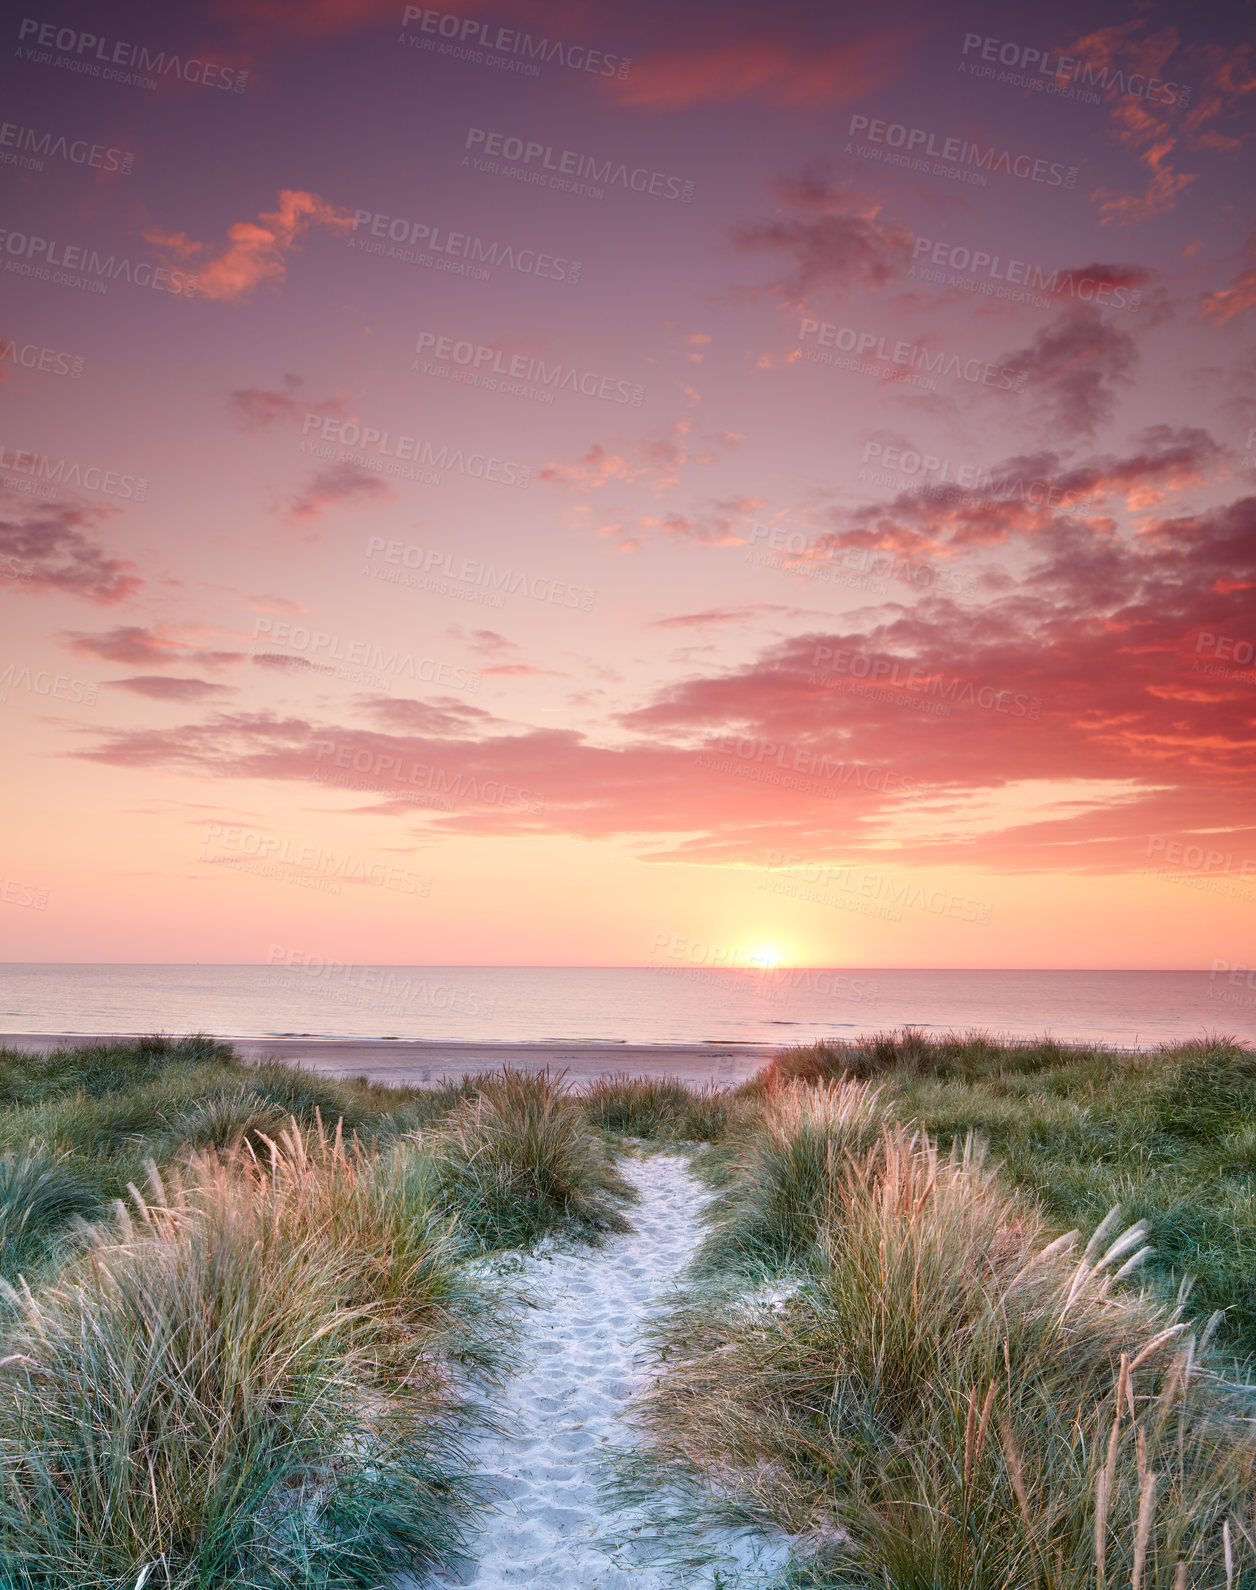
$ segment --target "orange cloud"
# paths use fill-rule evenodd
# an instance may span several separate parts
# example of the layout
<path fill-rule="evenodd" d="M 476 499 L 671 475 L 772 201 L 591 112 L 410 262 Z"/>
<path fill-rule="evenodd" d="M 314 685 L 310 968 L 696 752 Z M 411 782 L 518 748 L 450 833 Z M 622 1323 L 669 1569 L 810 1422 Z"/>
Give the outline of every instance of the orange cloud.
<path fill-rule="evenodd" d="M 196 267 L 198 292 L 211 299 L 227 303 L 245 302 L 262 283 L 278 284 L 286 276 L 286 255 L 303 241 L 311 226 L 320 225 L 341 233 L 352 228 L 352 217 L 311 192 L 281 189 L 277 210 L 260 213 L 256 221 L 240 222 L 228 228 L 228 247 L 215 252 L 214 245 L 192 241 L 186 233 L 166 233 L 155 227 L 144 232 L 145 240 L 170 252 L 176 259 Z"/>
<path fill-rule="evenodd" d="M 1169 27 L 1143 37 L 1137 36 L 1145 23 L 1133 21 L 1098 30 L 1072 43 L 1065 52 L 1083 60 L 1092 71 L 1115 74 L 1104 89 L 1116 141 L 1134 153 L 1147 174 L 1143 193 L 1118 194 L 1103 188 L 1094 193 L 1103 221 L 1133 222 L 1171 212 L 1183 191 L 1197 180 L 1197 173 L 1177 169 L 1183 150 L 1234 153 L 1241 147 L 1240 141 L 1215 125 L 1256 87 L 1250 44 L 1233 51 L 1180 49 L 1177 28 Z M 1125 80 L 1131 73 L 1166 84 L 1163 92 L 1155 101 L 1125 92 Z M 1179 79 L 1186 73 L 1204 78 L 1199 93 Z"/>
<path fill-rule="evenodd" d="M 875 34 L 853 44 L 818 49 L 789 39 L 760 36 L 737 39 L 709 50 L 700 47 L 657 52 L 634 62 L 628 79 L 608 83 L 611 93 L 620 105 L 664 111 L 752 98 L 769 104 L 811 109 L 845 104 L 869 94 L 889 81 L 908 36 L 902 29 Z"/>
<path fill-rule="evenodd" d="M 1222 326 L 1239 314 L 1256 305 L 1256 262 L 1241 269 L 1229 287 L 1217 290 L 1204 296 L 1200 309 L 1200 316 Z M 1256 259 L 1256 234 L 1248 240 L 1247 253 Z"/>

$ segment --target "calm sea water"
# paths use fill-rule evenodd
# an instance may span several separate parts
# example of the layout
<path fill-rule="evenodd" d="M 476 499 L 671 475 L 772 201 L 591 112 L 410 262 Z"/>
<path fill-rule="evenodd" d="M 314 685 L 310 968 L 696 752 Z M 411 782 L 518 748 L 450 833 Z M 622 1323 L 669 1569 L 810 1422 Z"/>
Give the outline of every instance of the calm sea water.
<path fill-rule="evenodd" d="M 735 971 L 700 968 L 300 967 L 185 965 L 11 964 L 0 966 L 0 1033 L 121 1033 L 206 1031 L 225 1037 L 297 1036 L 452 1040 L 659 1043 L 730 1041 L 776 1044 L 855 1035 L 909 1024 L 930 1032 L 976 1028 L 1020 1038 L 1050 1033 L 1059 1039 L 1135 1046 L 1222 1032 L 1256 1042 L 1256 990 L 1204 972 L 947 970 Z"/>

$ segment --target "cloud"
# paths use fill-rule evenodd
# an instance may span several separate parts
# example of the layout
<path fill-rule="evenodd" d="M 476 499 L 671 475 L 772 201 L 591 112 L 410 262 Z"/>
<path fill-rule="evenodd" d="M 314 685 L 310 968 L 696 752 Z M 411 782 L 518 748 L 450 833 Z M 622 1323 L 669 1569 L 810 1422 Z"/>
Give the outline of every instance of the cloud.
<path fill-rule="evenodd" d="M 248 606 L 254 610 L 263 613 L 286 612 L 304 614 L 309 610 L 299 601 L 272 593 L 264 593 L 258 596 L 246 598 Z"/>
<path fill-rule="evenodd" d="M 746 224 L 733 228 L 733 241 L 746 252 L 783 254 L 787 269 L 766 288 L 786 303 L 797 306 L 819 291 L 844 299 L 855 287 L 879 288 L 907 272 L 911 264 L 914 232 L 884 220 L 882 200 L 855 186 L 851 180 L 834 177 L 825 162 L 814 162 L 796 176 L 777 180 L 773 191 L 785 214 L 772 221 Z"/>
<path fill-rule="evenodd" d="M 286 256 L 300 245 L 312 226 L 323 226 L 338 234 L 352 229 L 353 217 L 309 191 L 285 189 L 280 191 L 277 210 L 260 213 L 256 221 L 239 222 L 228 227 L 228 246 L 216 250 L 213 244 L 194 242 L 185 232 L 167 233 L 153 226 L 144 232 L 145 240 L 187 265 L 196 269 L 198 293 L 217 302 L 235 304 L 247 301 L 263 283 L 276 286 L 286 278 Z"/>
<path fill-rule="evenodd" d="M 595 442 L 575 464 L 551 462 L 537 473 L 540 481 L 589 493 L 613 484 L 630 485 L 642 482 L 657 494 L 673 490 L 680 481 L 682 470 L 689 464 L 708 464 L 718 460 L 740 447 L 742 436 L 725 430 L 695 438 L 693 420 L 687 415 L 670 422 L 660 434 L 617 444 L 614 450 Z M 697 394 L 690 391 L 691 406 L 698 401 Z"/>
<path fill-rule="evenodd" d="M 788 307 L 802 307 L 819 295 L 844 301 L 857 289 L 877 290 L 899 282 L 908 283 L 916 256 L 917 233 L 885 215 L 883 198 L 860 187 L 851 178 L 838 176 L 831 161 L 817 160 L 792 176 L 776 179 L 772 188 L 780 212 L 775 220 L 744 224 L 732 230 L 733 241 L 745 252 L 779 255 L 783 270 L 762 288 Z M 1034 288 L 1062 302 L 1077 302 L 1081 293 L 1091 294 L 1103 286 L 1137 291 L 1156 279 L 1153 270 L 1133 264 L 1095 262 L 1082 267 L 1062 267 Z M 988 307 L 1001 307 L 996 299 Z M 1014 313 L 1011 302 L 1003 307 Z"/>
<path fill-rule="evenodd" d="M 191 677 L 155 675 L 144 675 L 105 682 L 109 685 L 156 700 L 195 701 L 211 696 L 228 692 L 230 687 Z"/>
<path fill-rule="evenodd" d="M 1245 255 L 1251 262 L 1240 269 L 1229 286 L 1203 295 L 1200 308 L 1200 317 L 1220 326 L 1227 324 L 1231 319 L 1256 305 L 1256 233 L 1247 240 Z"/>
<path fill-rule="evenodd" d="M 1024 379 L 1024 401 L 1034 407 L 1036 425 L 1046 425 L 1063 437 L 1085 439 L 1114 414 L 1117 384 L 1129 384 L 1139 355 L 1132 335 L 1105 320 L 1090 307 L 1078 307 L 1068 311 L 1037 333 L 1029 346 L 1004 355 L 995 362 Z"/>
<path fill-rule="evenodd" d="M 83 506 L 67 501 L 33 501 L 16 493 L 4 491 L 0 493 L 0 583 L 17 585 L 25 592 L 74 595 L 100 605 L 111 605 L 129 598 L 141 588 L 142 580 L 132 573 L 134 563 L 110 556 L 88 532 L 117 510 Z"/>
<path fill-rule="evenodd" d="M 793 608 L 783 604 L 754 604 L 750 606 L 715 608 L 699 612 L 674 615 L 654 620 L 652 625 L 659 628 L 705 628 L 715 625 L 747 623 L 764 614 L 795 612 Z"/>
<path fill-rule="evenodd" d="M 357 699 L 363 711 L 374 718 L 385 728 L 401 732 L 426 735 L 463 736 L 500 721 L 485 709 L 448 697 L 429 702 L 385 696 L 361 696 Z"/>
<path fill-rule="evenodd" d="M 391 500 L 395 493 L 380 477 L 358 464 L 347 461 L 322 469 L 293 499 L 287 511 L 287 518 L 293 522 L 315 520 L 330 508 L 349 501 L 369 504 Z"/>
<path fill-rule="evenodd" d="M 1206 481 L 1228 459 L 1228 452 L 1201 428 L 1157 425 L 1136 433 L 1126 453 L 1104 453 L 1071 463 L 1051 449 L 1009 457 L 962 486 L 929 485 L 900 493 L 890 500 L 815 510 L 808 516 L 830 526 L 796 557 L 799 565 L 830 560 L 838 550 L 852 547 L 881 549 L 904 561 L 904 578 L 913 578 L 913 561 L 925 557 L 951 557 L 956 551 L 1000 545 L 1015 537 L 1033 537 L 1062 521 L 1080 518 L 1101 523 L 1119 506 L 1138 514 L 1158 506 L 1172 495 Z"/>
<path fill-rule="evenodd" d="M 250 660 L 253 665 L 276 670 L 290 670 L 311 669 L 316 666 L 310 659 L 297 655 L 282 653 L 263 652 L 251 654 Z"/>
<path fill-rule="evenodd" d="M 636 551 L 655 537 L 689 542 L 704 546 L 729 546 L 746 544 L 753 521 L 753 514 L 766 503 L 763 498 L 741 497 L 714 501 L 690 514 L 675 511 L 660 515 L 637 516 L 631 523 L 612 523 L 604 525 L 598 533 L 615 544 L 615 549 L 622 552 Z"/>
<path fill-rule="evenodd" d="M 1181 46 L 1177 28 L 1168 26 L 1148 34 L 1145 19 L 1136 19 L 1093 31 L 1060 51 L 1081 61 L 1088 72 L 1082 81 L 1098 87 L 1108 106 L 1111 132 L 1117 143 L 1134 153 L 1145 174 L 1143 191 L 1129 194 L 1102 187 L 1093 194 L 1103 222 L 1135 223 L 1174 211 L 1182 194 L 1198 179 L 1198 173 L 1182 169 L 1182 152 L 1238 153 L 1243 141 L 1225 130 L 1225 122 L 1256 86 L 1251 43 L 1236 48 Z M 1128 92 L 1131 81 L 1164 85 L 1156 95 Z"/>
<path fill-rule="evenodd" d="M 610 482 L 633 483 L 645 474 L 648 466 L 642 462 L 629 460 L 624 454 L 609 451 L 599 443 L 594 443 L 579 460 L 572 464 L 549 463 L 538 472 L 538 479 L 550 484 L 574 487 L 586 491 L 598 489 Z"/>
<path fill-rule="evenodd" d="M 578 733 L 510 725 L 467 703 L 360 697 L 348 722 L 218 711 L 203 723 L 97 731 L 80 756 L 113 766 L 176 768 L 205 778 L 282 780 L 370 801 L 354 809 L 403 816 L 431 834 L 551 834 L 626 839 L 643 858 L 762 865 L 768 849 L 885 865 L 951 865 L 976 855 L 994 870 L 1138 871 L 1144 865 L 1147 835 L 1211 825 L 1249 826 L 1255 681 L 1215 677 L 1200 665 L 1200 635 L 1242 635 L 1256 579 L 1256 497 L 1220 508 L 1153 520 L 1131 539 L 1104 523 L 1056 517 L 1029 540 L 1024 579 L 969 606 L 939 596 L 860 610 L 767 645 L 738 667 L 700 671 L 655 693 L 608 725 L 607 744 Z"/>
<path fill-rule="evenodd" d="M 1081 291 L 1095 293 L 1106 287 L 1134 290 L 1131 307 L 1135 307 L 1142 290 L 1156 279 L 1156 273 L 1149 268 L 1130 264 L 1105 263 L 1096 261 L 1081 267 L 1060 269 L 1044 284 L 1034 288 L 1059 301 L 1076 302 Z"/>
<path fill-rule="evenodd" d="M 299 396 L 305 378 L 287 373 L 283 378 L 283 390 L 256 388 L 235 389 L 229 394 L 228 403 L 239 430 L 269 430 L 278 424 L 299 424 L 307 413 L 314 412 L 330 415 L 344 413 L 343 399 L 336 397 L 315 401 Z"/>
<path fill-rule="evenodd" d="M 522 650 L 520 646 L 494 630 L 480 629 L 471 633 L 468 643 L 473 651 L 486 656 L 499 656 L 505 652 Z"/>
<path fill-rule="evenodd" d="M 861 98 L 886 84 L 895 73 L 910 37 L 903 29 L 872 34 L 851 44 L 818 46 L 812 41 L 796 41 L 775 33 L 747 36 L 714 45 L 661 50 L 634 60 L 629 77 L 608 83 L 609 95 L 621 106 L 662 111 L 748 100 L 774 105 L 810 110 L 840 106 Z"/>
<path fill-rule="evenodd" d="M 124 665 L 157 667 L 194 664 L 218 669 L 240 662 L 244 657 L 243 652 L 211 649 L 181 638 L 167 626 L 124 625 L 105 632 L 67 632 L 62 638 L 68 649 L 77 655 Z"/>

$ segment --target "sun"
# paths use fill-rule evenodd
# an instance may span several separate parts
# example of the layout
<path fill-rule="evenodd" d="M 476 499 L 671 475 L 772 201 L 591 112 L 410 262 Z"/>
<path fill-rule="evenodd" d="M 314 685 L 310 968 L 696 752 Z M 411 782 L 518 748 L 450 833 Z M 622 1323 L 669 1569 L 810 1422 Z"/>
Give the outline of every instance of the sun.
<path fill-rule="evenodd" d="M 781 954 L 776 946 L 765 944 L 760 944 L 747 953 L 747 962 L 750 966 L 762 969 L 773 969 L 780 965 Z"/>

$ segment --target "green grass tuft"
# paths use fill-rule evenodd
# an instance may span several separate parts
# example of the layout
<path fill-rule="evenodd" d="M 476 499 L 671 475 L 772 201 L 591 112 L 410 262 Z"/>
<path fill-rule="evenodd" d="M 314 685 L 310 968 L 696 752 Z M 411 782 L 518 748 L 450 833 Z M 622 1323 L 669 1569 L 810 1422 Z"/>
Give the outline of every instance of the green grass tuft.
<path fill-rule="evenodd" d="M 575 1236 L 596 1243 L 607 1233 L 631 1230 L 623 1210 L 638 1195 L 615 1167 L 612 1148 L 590 1129 L 583 1108 L 548 1072 L 530 1073 L 509 1068 L 477 1080 L 475 1095 L 422 1137 L 436 1164 L 448 1208 L 484 1250 L 527 1246 L 546 1234 Z"/>
<path fill-rule="evenodd" d="M 15 1282 L 21 1276 L 31 1275 L 47 1259 L 60 1235 L 77 1218 L 83 1218 L 95 1210 L 98 1197 L 95 1187 L 80 1175 L 66 1157 L 54 1154 L 38 1143 L 31 1143 L 24 1151 L 0 1153 L 0 1275 Z"/>
<path fill-rule="evenodd" d="M 715 1179 L 725 1185 L 705 1210 L 711 1229 L 695 1260 L 701 1273 L 712 1274 L 725 1270 L 761 1278 L 775 1277 L 807 1264 L 813 1256 L 825 1214 L 833 1208 L 835 1180 L 844 1175 L 848 1153 L 862 1151 L 875 1137 L 884 1115 L 869 1084 L 851 1079 L 809 1087 L 796 1083 L 773 1091 L 714 1160 Z"/>
<path fill-rule="evenodd" d="M 728 1122 L 729 1106 L 726 1093 L 713 1088 L 692 1089 L 677 1078 L 637 1079 L 621 1073 L 599 1078 L 582 1091 L 580 1098 L 591 1124 L 602 1131 L 652 1141 L 672 1143 L 716 1140 L 722 1136 Z"/>

